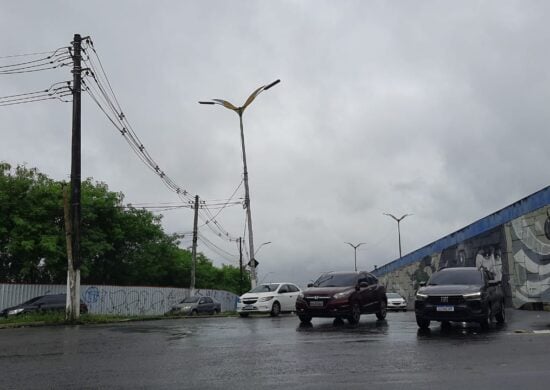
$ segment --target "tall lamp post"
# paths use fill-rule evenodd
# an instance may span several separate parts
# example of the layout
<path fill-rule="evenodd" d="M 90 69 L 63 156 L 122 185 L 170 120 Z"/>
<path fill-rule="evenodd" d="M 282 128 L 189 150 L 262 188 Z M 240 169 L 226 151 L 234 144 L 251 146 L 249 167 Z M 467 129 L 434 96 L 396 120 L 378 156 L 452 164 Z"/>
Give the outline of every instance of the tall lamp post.
<path fill-rule="evenodd" d="M 348 242 L 345 243 L 349 244 L 353 249 L 354 247 L 355 259 L 355 271 L 357 271 L 357 255 L 356 257 L 357 248 L 365 243 L 362 242 L 356 245 L 354 245 Z"/>
<path fill-rule="evenodd" d="M 208 105 L 218 104 L 237 113 L 240 121 L 240 129 L 242 150 L 244 171 L 243 175 L 243 179 L 245 187 L 245 205 L 247 212 L 247 219 L 249 235 L 249 252 L 252 258 L 250 259 L 249 264 L 251 268 L 251 284 L 252 288 L 256 287 L 256 261 L 254 257 L 255 253 L 254 249 L 253 236 L 252 220 L 251 216 L 250 197 L 248 179 L 248 173 L 246 159 L 243 123 L 243 114 L 245 110 L 261 92 L 266 91 L 280 82 L 279 79 L 269 84 L 262 86 L 257 89 L 252 93 L 241 107 L 237 107 L 225 100 L 219 99 L 213 99 L 210 101 L 199 101 L 200 104 L 210 104 Z"/>
<path fill-rule="evenodd" d="M 402 256 L 401 242 L 400 233 L 400 222 L 405 218 L 408 216 L 414 215 L 412 214 L 405 214 L 398 218 L 391 214 L 387 213 L 383 213 L 383 214 L 392 218 L 397 222 L 398 229 L 398 233 L 399 251 L 399 257 L 401 260 Z"/>

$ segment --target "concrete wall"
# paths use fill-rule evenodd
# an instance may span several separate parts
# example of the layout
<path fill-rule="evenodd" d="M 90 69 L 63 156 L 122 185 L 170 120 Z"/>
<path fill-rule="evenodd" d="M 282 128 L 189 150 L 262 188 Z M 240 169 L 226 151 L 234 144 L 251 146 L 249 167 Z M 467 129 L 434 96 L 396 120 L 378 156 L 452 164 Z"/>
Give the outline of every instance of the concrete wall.
<path fill-rule="evenodd" d="M 142 315 L 153 315 L 164 314 L 174 305 L 189 295 L 190 290 L 182 288 L 142 287 L 131 287 L 88 285 L 81 285 L 81 299 L 87 304 L 90 313 L 101 314 Z M 0 310 L 4 308 L 19 304 L 36 296 L 47 294 L 66 293 L 66 285 L 42 285 L 20 284 L 0 284 Z M 229 292 L 217 290 L 196 290 L 196 295 L 209 296 L 221 303 L 222 311 L 235 311 L 237 295 Z"/>
<path fill-rule="evenodd" d="M 406 297 L 411 305 L 414 300 L 414 295 L 421 281 L 426 281 L 432 273 L 442 268 L 464 266 L 479 267 L 483 266 L 494 274 L 494 279 L 502 281 L 509 304 L 519 308 L 527 304 L 542 304 L 550 302 L 550 187 L 547 188 L 472 224 L 463 229 L 409 254 L 403 258 L 387 264 L 374 272 L 386 286 L 388 291 L 395 291 Z"/>

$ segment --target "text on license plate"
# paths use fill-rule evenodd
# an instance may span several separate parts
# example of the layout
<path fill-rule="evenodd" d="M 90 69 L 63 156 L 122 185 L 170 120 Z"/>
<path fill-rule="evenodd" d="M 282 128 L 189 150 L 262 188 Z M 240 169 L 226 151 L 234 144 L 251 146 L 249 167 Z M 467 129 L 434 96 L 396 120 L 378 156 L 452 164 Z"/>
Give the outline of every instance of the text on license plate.
<path fill-rule="evenodd" d="M 454 310 L 454 306 L 437 306 L 436 311 L 443 312 L 453 312 Z"/>
<path fill-rule="evenodd" d="M 323 305 L 323 301 L 310 301 L 310 306 L 322 307 Z"/>

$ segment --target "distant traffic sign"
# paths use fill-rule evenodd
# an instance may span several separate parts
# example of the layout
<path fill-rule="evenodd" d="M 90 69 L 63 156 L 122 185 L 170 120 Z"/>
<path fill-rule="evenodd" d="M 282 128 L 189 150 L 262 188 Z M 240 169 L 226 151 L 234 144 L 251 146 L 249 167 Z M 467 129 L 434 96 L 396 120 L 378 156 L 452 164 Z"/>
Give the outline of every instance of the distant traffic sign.
<path fill-rule="evenodd" d="M 255 266 L 254 267 L 254 268 L 258 266 L 259 264 L 258 260 L 252 259 L 248 262 L 248 266 L 251 267 Z"/>

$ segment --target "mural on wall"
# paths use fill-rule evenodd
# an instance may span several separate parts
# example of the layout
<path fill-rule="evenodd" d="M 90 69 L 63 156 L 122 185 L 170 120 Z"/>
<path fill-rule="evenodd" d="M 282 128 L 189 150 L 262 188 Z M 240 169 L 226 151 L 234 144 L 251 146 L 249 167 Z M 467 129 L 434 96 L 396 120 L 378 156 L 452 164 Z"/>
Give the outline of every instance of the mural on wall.
<path fill-rule="evenodd" d="M 546 206 L 531 213 L 525 214 L 508 222 L 430 255 L 424 256 L 419 260 L 380 277 L 390 291 L 399 292 L 411 301 L 420 283 L 428 280 L 432 273 L 443 268 L 454 267 L 482 267 L 491 272 L 494 280 L 501 281 L 507 297 L 514 307 L 520 307 L 528 303 L 550 302 L 550 207 Z"/>
<path fill-rule="evenodd" d="M 543 212 L 535 213 L 526 215 L 512 221 L 511 224 L 512 260 L 513 272 L 512 282 L 514 290 L 514 299 L 515 303 L 527 302 L 550 302 L 550 207 Z"/>

